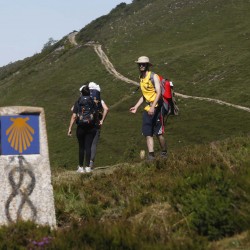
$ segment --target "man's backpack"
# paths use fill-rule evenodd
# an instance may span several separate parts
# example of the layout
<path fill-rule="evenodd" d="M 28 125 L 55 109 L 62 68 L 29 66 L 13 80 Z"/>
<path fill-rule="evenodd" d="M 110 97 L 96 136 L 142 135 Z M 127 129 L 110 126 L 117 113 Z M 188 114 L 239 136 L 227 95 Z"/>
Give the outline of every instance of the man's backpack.
<path fill-rule="evenodd" d="M 77 124 L 80 125 L 93 125 L 95 124 L 96 116 L 96 109 L 95 104 L 90 96 L 81 96 L 78 101 L 78 107 L 77 120 Z"/>
<path fill-rule="evenodd" d="M 179 113 L 179 109 L 177 105 L 173 88 L 173 86 L 171 86 L 171 82 L 167 79 L 163 78 L 162 76 L 158 75 L 160 79 L 161 89 L 161 95 L 163 103 L 162 105 L 163 109 L 163 114 L 167 115 L 178 115 Z M 151 72 L 150 79 L 153 84 L 154 84 L 154 74 L 156 73 Z"/>

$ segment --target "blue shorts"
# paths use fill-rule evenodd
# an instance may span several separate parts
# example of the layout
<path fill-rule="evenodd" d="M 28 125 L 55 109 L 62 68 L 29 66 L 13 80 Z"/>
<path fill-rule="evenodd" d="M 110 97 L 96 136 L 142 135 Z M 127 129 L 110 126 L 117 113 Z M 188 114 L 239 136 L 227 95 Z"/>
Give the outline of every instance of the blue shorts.
<path fill-rule="evenodd" d="M 144 136 L 148 136 L 159 135 L 164 134 L 164 121 L 163 116 L 161 113 L 161 109 L 162 108 L 159 107 L 155 108 L 155 112 L 153 116 L 149 115 L 147 111 L 144 110 L 143 114 L 142 133 Z"/>

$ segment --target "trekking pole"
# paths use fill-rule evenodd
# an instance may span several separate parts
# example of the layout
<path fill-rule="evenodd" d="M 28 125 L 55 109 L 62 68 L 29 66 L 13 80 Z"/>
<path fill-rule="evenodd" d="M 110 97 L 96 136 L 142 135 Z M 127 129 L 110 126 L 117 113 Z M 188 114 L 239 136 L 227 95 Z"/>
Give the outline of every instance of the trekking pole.
<path fill-rule="evenodd" d="M 140 89 L 140 86 L 139 86 L 131 93 L 134 94 Z"/>
<path fill-rule="evenodd" d="M 166 124 L 169 116 L 171 115 L 169 114 L 167 114 L 164 120 L 164 124 Z"/>

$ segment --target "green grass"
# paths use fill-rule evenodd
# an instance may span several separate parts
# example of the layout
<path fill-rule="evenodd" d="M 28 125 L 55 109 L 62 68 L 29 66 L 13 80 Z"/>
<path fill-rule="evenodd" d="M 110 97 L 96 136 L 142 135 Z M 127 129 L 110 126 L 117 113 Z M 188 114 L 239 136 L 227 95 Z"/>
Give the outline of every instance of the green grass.
<path fill-rule="evenodd" d="M 52 181 L 54 189 L 58 228 L 55 232 L 46 227 L 37 228 L 31 223 L 22 223 L 9 227 L 0 228 L 0 247 L 9 246 L 16 249 L 20 249 L 34 246 L 34 242 L 45 242 L 45 238 L 49 239 L 45 245 L 50 249 L 214 249 L 214 245 L 227 246 L 226 237 L 233 242 L 233 235 L 242 235 L 237 238 L 237 244 L 243 248 L 249 246 L 249 238 L 248 234 L 250 221 L 249 208 L 250 173 L 249 169 L 250 157 L 250 137 L 238 137 L 199 146 L 190 146 L 174 150 L 167 160 L 157 160 L 153 163 L 141 162 L 134 164 L 122 164 L 104 169 L 97 170 L 92 174 L 79 175 L 73 171 L 58 170 L 53 175 Z"/>
<path fill-rule="evenodd" d="M 42 241 L 44 237 L 50 236 L 54 239 L 50 244 L 50 249 L 78 249 L 83 246 L 87 249 L 214 249 L 224 249 L 234 242 L 240 247 L 249 246 L 249 154 L 249 138 L 250 116 L 249 112 L 205 101 L 177 98 L 180 113 L 179 117 L 170 117 L 167 123 L 165 136 L 168 144 L 169 158 L 166 162 L 157 160 L 154 165 L 142 163 L 139 157 L 139 151 L 146 148 L 145 139 L 141 134 L 141 124 L 142 108 L 134 115 L 129 112 L 129 108 L 135 104 L 140 96 L 140 91 L 133 94 L 136 87 L 121 81 L 109 74 L 92 48 L 84 45 L 87 41 L 98 41 L 118 72 L 133 80 L 138 80 L 138 69 L 134 61 L 141 55 L 147 55 L 153 63 L 153 71 L 169 77 L 175 83 L 175 91 L 183 94 L 213 98 L 240 105 L 250 107 L 249 38 L 250 31 L 249 0 L 197 0 L 193 1 L 161 0 L 134 0 L 131 5 L 121 4 L 108 15 L 99 18 L 82 29 L 76 37 L 79 46 L 74 47 L 69 44 L 66 37 L 51 47 L 31 57 L 0 68 L 0 106 L 22 105 L 44 107 L 46 119 L 58 224 L 60 230 L 51 233 L 47 228 L 32 232 L 34 225 L 18 225 L 16 231 L 12 227 L 0 229 L 1 249 L 14 243 L 13 239 L 17 236 L 16 246 L 25 248 L 32 247 L 30 239 Z M 70 109 L 79 94 L 78 88 L 87 80 L 95 81 L 102 86 L 102 97 L 111 109 L 102 129 L 95 166 L 113 166 L 96 175 L 88 175 L 80 176 L 73 173 L 77 165 L 77 145 L 76 138 L 67 138 L 67 130 L 71 114 Z M 240 239 L 226 238 L 240 232 Z M 18 234 L 22 231 L 28 232 L 23 238 Z M 65 45 L 65 49 L 55 52 L 61 45 Z M 220 240 L 216 246 L 210 240 Z M 156 145 L 157 154 L 160 148 Z"/>
<path fill-rule="evenodd" d="M 141 93 L 132 94 L 135 86 L 121 82 L 108 73 L 91 47 L 83 46 L 88 40 L 98 40 L 114 65 L 119 72 L 131 79 L 138 80 L 138 70 L 134 61 L 141 55 L 148 55 L 154 65 L 153 70 L 169 77 L 174 81 L 176 91 L 184 94 L 214 98 L 241 105 L 250 106 L 249 99 L 249 74 L 247 68 L 249 64 L 248 40 L 249 36 L 249 15 L 245 15 L 248 5 L 245 1 L 190 1 L 135 1 L 130 5 L 120 5 L 107 16 L 101 17 L 88 25 L 78 33 L 77 40 L 81 47 L 70 47 L 66 42 L 66 37 L 50 48 L 35 56 L 0 69 L 0 106 L 17 105 L 40 106 L 45 108 L 52 169 L 61 168 L 74 169 L 77 164 L 77 148 L 76 141 L 65 138 L 70 117 L 70 108 L 78 95 L 78 89 L 82 83 L 88 80 L 94 80 L 102 86 L 102 97 L 111 108 L 103 129 L 96 162 L 98 166 L 114 164 L 129 161 L 132 150 L 136 154 L 145 146 L 144 139 L 140 134 L 141 118 L 139 114 L 133 116 L 127 111 L 137 100 Z M 249 133 L 249 113 L 232 108 L 206 102 L 180 99 L 178 101 L 181 109 L 179 118 L 172 119 L 167 127 L 166 137 L 169 142 L 169 149 L 185 145 L 208 142 L 236 135 Z M 131 96 L 127 100 L 112 108 L 117 102 L 125 96 Z M 57 52 L 52 51 L 66 43 L 64 50 Z"/>

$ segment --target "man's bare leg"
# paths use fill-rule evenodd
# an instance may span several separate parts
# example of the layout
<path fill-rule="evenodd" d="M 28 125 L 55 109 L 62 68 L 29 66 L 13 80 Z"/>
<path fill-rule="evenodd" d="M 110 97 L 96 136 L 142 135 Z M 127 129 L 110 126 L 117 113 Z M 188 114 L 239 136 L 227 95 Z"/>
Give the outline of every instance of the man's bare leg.
<path fill-rule="evenodd" d="M 162 151 L 167 151 L 165 139 L 163 135 L 158 135 L 157 138 L 158 140 Z"/>
<path fill-rule="evenodd" d="M 152 136 L 146 136 L 146 139 L 148 151 L 148 159 L 150 160 L 154 159 L 154 140 Z"/>

